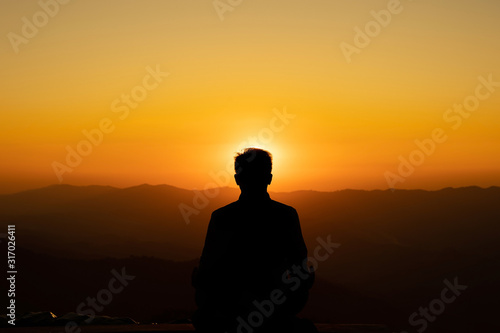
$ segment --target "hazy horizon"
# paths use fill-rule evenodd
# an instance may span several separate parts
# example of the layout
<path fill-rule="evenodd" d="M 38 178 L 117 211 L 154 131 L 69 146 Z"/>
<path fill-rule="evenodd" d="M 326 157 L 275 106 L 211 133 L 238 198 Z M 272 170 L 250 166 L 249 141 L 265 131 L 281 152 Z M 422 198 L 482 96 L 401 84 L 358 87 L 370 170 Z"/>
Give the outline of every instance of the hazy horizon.
<path fill-rule="evenodd" d="M 62 184 L 54 183 L 45 185 L 8 192 L 0 190 L 0 195 L 6 195 L 19 193 L 27 191 L 36 190 L 54 186 L 65 186 L 63 185 L 78 187 L 90 187 L 94 186 L 105 187 L 110 187 L 118 189 L 124 189 L 137 187 L 145 185 L 150 186 L 165 186 L 174 187 L 183 190 L 193 191 L 198 190 L 202 192 L 206 190 L 202 186 L 191 188 L 173 185 L 168 183 L 159 183 L 155 184 L 149 183 L 141 183 L 124 186 L 119 186 L 107 184 L 72 184 L 66 183 Z M 370 188 L 372 189 L 350 187 L 328 190 L 304 189 L 296 189 L 287 191 L 285 190 L 273 190 L 271 186 L 267 189 L 269 193 L 288 193 L 305 191 L 320 192 L 325 193 L 342 191 L 347 190 L 372 191 L 381 191 L 392 190 L 388 188 Z M 495 187 L 500 187 L 500 185 L 491 185 L 483 186 L 471 184 L 470 185 L 458 186 L 447 186 L 428 189 L 424 188 L 397 188 L 393 190 L 408 190 L 437 191 L 450 188 L 456 189 L 476 187 L 484 189 Z M 209 190 L 216 188 L 226 188 L 238 191 L 240 191 L 239 187 L 230 185 L 226 186 L 218 186 L 205 188 Z"/>

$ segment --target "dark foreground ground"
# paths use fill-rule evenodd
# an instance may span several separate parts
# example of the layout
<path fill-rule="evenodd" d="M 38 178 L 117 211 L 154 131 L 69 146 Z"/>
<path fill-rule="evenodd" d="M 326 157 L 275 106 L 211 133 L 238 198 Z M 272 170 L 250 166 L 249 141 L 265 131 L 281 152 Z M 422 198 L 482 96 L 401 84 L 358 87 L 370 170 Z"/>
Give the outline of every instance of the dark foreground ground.
<path fill-rule="evenodd" d="M 81 333 L 119 333 L 124 332 L 128 333 L 157 332 L 168 332 L 172 333 L 179 332 L 195 332 L 191 324 L 157 324 L 155 325 L 127 325 L 105 326 L 85 326 L 81 327 Z M 317 324 L 316 325 L 320 332 L 341 333 L 372 333 L 376 332 L 380 333 L 391 332 L 386 326 L 374 324 L 372 325 L 343 325 Z M 65 333 L 64 327 L 59 326 L 55 327 L 30 327 L 8 328 L 3 328 L 1 332 L 10 333 Z"/>

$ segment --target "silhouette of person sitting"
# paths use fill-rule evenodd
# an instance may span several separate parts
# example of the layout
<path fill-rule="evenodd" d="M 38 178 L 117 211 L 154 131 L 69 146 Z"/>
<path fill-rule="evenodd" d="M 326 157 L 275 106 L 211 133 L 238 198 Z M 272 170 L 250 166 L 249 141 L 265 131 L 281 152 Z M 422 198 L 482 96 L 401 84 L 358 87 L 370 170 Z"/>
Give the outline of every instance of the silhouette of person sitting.
<path fill-rule="evenodd" d="M 193 272 L 192 282 L 195 289 L 195 300 L 198 308 L 193 317 L 193 323 L 197 332 L 236 332 L 243 333 L 266 332 L 318 332 L 313 324 L 306 320 L 296 318 L 297 313 L 306 305 L 308 291 L 314 282 L 314 274 L 307 266 L 307 250 L 302 234 L 297 212 L 294 208 L 271 199 L 267 191 L 268 186 L 272 180 L 272 155 L 263 149 L 247 148 L 235 158 L 235 179 L 242 192 L 237 201 L 214 211 L 211 216 L 199 265 Z"/>

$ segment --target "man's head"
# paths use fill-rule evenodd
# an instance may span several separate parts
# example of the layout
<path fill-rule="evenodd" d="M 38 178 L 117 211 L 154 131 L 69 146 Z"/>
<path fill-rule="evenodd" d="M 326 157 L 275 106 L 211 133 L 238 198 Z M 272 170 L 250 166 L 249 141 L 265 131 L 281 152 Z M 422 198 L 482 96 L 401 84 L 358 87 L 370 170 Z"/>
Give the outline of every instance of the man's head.
<path fill-rule="evenodd" d="M 272 178 L 272 155 L 267 151 L 257 148 L 246 148 L 242 153 L 238 153 L 235 158 L 235 180 L 242 190 L 254 190 L 267 189 L 267 185 L 271 184 Z"/>

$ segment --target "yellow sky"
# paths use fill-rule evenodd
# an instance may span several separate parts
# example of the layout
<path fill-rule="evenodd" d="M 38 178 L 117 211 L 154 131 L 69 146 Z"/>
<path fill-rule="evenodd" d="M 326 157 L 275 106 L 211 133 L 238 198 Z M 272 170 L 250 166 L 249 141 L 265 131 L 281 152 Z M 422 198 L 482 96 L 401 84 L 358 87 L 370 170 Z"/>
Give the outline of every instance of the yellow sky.
<path fill-rule="evenodd" d="M 388 1 L 204 0 L 11 1 L 0 0 L 1 53 L 0 148 L 0 194 L 57 183 L 129 186 L 144 183 L 169 184 L 185 188 L 201 188 L 212 185 L 235 186 L 228 167 L 237 149 L 250 144 L 272 150 L 275 160 L 273 191 L 288 191 L 301 189 L 332 190 L 347 188 L 417 188 L 434 189 L 449 186 L 500 185 L 500 61 L 500 2 L 491 0 L 470 1 L 392 0 Z M 441 142 L 422 148 L 414 141 L 429 142 L 435 129 L 442 129 Z M 68 163 L 67 148 L 81 154 Z M 461 113 L 453 107 L 468 102 Z M 411 164 L 402 166 L 401 157 Z M 94 133 L 90 140 L 83 132 Z"/>

